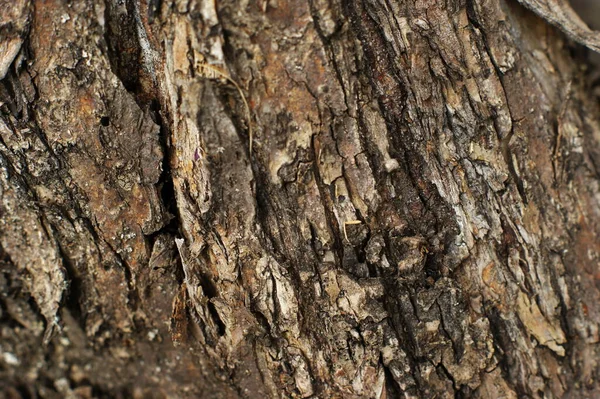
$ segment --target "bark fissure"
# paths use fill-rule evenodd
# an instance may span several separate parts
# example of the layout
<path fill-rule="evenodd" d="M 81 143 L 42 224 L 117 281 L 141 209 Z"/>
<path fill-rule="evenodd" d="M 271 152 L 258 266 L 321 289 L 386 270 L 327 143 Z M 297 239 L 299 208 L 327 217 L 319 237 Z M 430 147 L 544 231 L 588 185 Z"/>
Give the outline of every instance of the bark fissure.
<path fill-rule="evenodd" d="M 599 205 L 597 105 L 583 87 L 582 73 L 565 37 L 513 1 L 345 1 L 333 0 L 241 2 L 192 0 L 75 2 L 16 0 L 0 18 L 0 66 L 0 272 L 1 308 L 0 382 L 15 395 L 49 397 L 144 396 L 173 397 L 535 397 L 592 396 L 597 392 L 600 301 L 597 286 Z M 570 26 L 566 33 L 590 45 Z M 521 0 L 539 14 L 536 1 Z M 541 15 L 556 24 L 554 13 Z"/>

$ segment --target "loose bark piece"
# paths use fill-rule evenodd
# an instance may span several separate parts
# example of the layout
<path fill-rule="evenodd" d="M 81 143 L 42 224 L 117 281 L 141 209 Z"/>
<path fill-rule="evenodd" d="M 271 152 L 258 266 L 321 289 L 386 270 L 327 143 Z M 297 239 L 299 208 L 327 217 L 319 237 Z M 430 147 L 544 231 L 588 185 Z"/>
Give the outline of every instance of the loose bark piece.
<path fill-rule="evenodd" d="M 0 80 L 5 78 L 9 68 L 20 50 L 23 42 L 28 31 L 30 21 L 31 1 L 27 0 L 17 0 L 13 1 L 0 1 Z"/>
<path fill-rule="evenodd" d="M 567 0 L 517 0 L 522 4 L 533 11 L 538 15 L 563 31 L 572 39 L 577 42 L 588 47 L 596 52 L 600 52 L 600 32 L 590 29 L 586 24 L 573 9 Z"/>

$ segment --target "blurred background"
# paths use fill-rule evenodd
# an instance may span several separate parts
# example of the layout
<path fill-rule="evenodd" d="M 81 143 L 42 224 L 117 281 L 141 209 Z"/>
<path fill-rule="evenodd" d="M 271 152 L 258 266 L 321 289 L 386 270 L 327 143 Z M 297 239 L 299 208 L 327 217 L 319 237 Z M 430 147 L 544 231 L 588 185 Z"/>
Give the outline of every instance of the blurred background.
<path fill-rule="evenodd" d="M 583 20 L 587 23 L 589 27 L 596 30 L 600 28 L 600 0 L 570 0 L 571 5 L 578 13 Z"/>
<path fill-rule="evenodd" d="M 569 0 L 571 5 L 585 23 L 592 29 L 600 31 L 600 0 Z M 586 74 L 588 83 L 592 91 L 597 98 L 600 99 L 600 54 L 590 50 L 581 50 L 586 52 L 584 57 L 588 60 L 588 66 Z"/>

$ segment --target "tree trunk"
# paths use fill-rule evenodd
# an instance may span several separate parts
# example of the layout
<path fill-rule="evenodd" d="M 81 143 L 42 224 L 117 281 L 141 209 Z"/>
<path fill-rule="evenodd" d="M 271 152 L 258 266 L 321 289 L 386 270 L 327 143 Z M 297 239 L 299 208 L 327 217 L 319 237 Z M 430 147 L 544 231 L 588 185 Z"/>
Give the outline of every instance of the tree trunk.
<path fill-rule="evenodd" d="M 600 294 L 600 133 L 597 104 L 585 82 L 580 50 L 566 35 L 513 0 L 308 0 L 216 0 L 0 0 L 0 387 L 8 398 L 102 397 L 213 398 L 309 397 L 328 398 L 521 398 L 598 397 Z M 544 17 L 537 0 L 520 0 Z M 579 32 L 564 28 L 577 41 Z"/>

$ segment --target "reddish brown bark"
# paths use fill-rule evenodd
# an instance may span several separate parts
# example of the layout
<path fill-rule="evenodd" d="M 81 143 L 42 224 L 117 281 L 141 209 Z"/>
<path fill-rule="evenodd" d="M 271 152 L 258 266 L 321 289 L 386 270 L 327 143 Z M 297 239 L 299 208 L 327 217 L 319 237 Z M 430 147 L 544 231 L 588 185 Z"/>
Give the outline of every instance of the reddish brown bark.
<path fill-rule="evenodd" d="M 29 1 L 0 2 L 0 129 L 0 351 L 0 381 L 7 397 L 456 397 L 593 397 L 598 394 L 598 351 L 600 228 L 600 135 L 597 104 L 585 82 L 580 48 L 571 38 L 594 49 L 596 36 L 566 14 L 544 9 L 551 0 L 522 0 L 537 16 L 515 1 L 280 1 Z"/>

